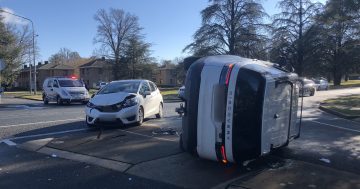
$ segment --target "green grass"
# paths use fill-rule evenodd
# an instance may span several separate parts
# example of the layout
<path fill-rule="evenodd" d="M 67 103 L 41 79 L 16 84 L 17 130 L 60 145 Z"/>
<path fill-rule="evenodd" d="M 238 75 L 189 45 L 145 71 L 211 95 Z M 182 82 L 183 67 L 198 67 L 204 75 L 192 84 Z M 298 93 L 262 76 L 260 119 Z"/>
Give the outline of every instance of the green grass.
<path fill-rule="evenodd" d="M 360 94 L 358 95 L 351 95 L 334 99 L 329 99 L 324 101 L 322 105 L 322 106 L 327 108 L 341 113 L 347 115 L 356 116 L 360 116 Z"/>
<path fill-rule="evenodd" d="M 348 80 L 347 82 L 343 81 L 342 81 L 340 86 L 335 86 L 334 87 L 333 82 L 330 82 L 329 84 L 331 89 L 347 88 L 354 87 L 360 87 L 360 80 Z"/>
<path fill-rule="evenodd" d="M 161 91 L 160 91 L 163 96 L 170 95 L 177 95 L 178 94 L 178 90 L 163 90 Z"/>

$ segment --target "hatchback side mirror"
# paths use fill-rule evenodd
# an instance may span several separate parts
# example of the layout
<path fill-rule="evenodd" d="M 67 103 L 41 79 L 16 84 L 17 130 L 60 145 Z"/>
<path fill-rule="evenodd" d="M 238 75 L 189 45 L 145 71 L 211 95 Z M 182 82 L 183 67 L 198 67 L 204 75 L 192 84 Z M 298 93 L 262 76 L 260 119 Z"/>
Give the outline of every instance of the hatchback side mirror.
<path fill-rule="evenodd" d="M 151 95 L 151 92 L 150 91 L 146 91 L 142 93 L 142 95 L 145 99 L 147 95 Z"/>

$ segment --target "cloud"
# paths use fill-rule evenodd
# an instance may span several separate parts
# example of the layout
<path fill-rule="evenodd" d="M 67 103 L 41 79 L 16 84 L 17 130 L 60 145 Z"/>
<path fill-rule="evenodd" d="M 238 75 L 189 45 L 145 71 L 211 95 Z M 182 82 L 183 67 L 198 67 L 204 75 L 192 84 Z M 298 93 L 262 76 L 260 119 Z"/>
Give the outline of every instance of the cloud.
<path fill-rule="evenodd" d="M 2 12 L 0 10 L 0 14 L 3 18 L 3 22 L 6 23 L 14 24 L 25 25 L 29 23 L 25 20 L 16 16 L 10 14 L 9 13 L 13 13 L 11 14 L 16 14 L 13 10 L 5 7 L 0 7 L 3 11 L 7 11 L 5 12 Z M 7 13 L 6 12 L 8 12 L 10 12 L 8 13 Z"/>

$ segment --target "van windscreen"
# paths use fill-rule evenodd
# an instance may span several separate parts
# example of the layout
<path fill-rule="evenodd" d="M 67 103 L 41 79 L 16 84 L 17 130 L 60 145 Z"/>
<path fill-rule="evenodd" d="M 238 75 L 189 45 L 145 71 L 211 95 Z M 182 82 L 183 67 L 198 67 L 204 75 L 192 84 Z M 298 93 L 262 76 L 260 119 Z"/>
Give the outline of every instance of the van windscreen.
<path fill-rule="evenodd" d="M 69 80 L 59 80 L 59 85 L 62 87 L 82 87 L 84 86 L 82 82 L 78 80 L 73 80 L 67 79 Z"/>

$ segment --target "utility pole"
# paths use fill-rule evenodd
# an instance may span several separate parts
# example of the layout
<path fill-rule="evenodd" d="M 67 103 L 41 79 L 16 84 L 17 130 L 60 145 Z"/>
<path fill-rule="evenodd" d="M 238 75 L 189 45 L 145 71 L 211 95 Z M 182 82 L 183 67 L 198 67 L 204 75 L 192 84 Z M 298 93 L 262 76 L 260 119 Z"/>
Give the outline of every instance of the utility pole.
<path fill-rule="evenodd" d="M 23 16 L 18 15 L 10 12 L 5 11 L 2 9 L 0 9 L 0 12 L 2 12 L 18 17 L 26 20 L 30 22 L 32 27 L 32 42 L 33 50 L 32 48 L 33 57 L 34 73 L 34 94 L 38 93 L 37 92 L 36 75 L 36 60 L 35 43 L 35 36 L 34 25 L 32 20 Z M 29 65 L 29 67 L 30 73 L 29 71 L 30 77 L 30 83 L 31 81 L 31 65 Z M 30 92 L 31 90 L 31 84 L 30 86 Z"/>

